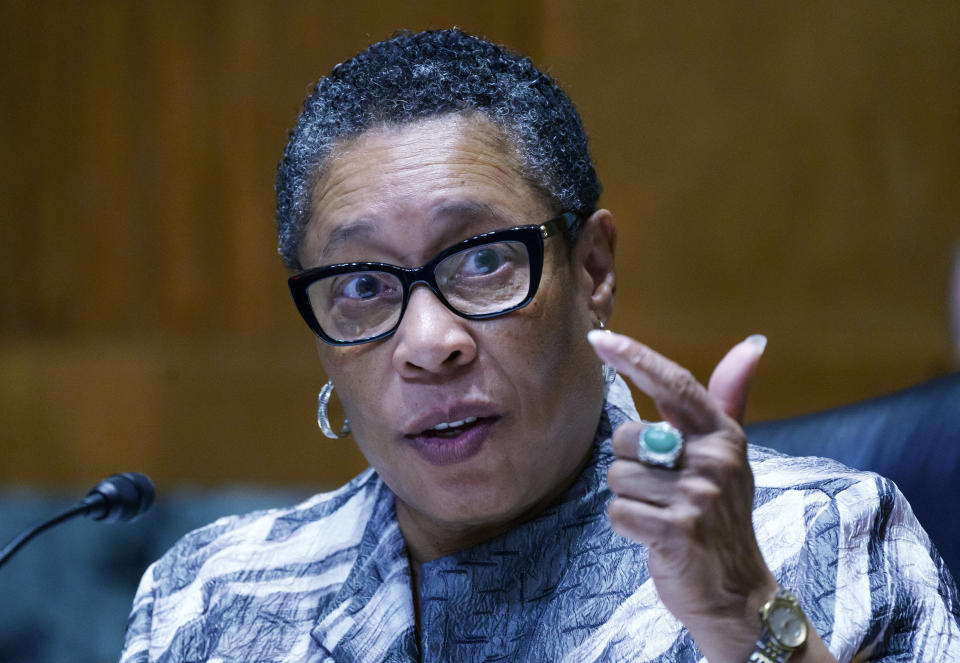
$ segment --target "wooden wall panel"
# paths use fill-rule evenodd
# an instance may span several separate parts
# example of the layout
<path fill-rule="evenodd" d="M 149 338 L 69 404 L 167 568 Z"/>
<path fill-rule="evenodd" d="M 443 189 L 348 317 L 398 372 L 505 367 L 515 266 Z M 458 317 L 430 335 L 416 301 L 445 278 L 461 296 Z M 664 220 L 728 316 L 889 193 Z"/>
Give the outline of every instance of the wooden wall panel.
<path fill-rule="evenodd" d="M 949 252 L 960 236 L 960 91 L 960 6 L 955 4 L 843 3 L 685 5 L 625 2 L 314 2 L 1 2 L 0 7 L 0 450 L 0 481 L 87 483 L 118 469 L 140 469 L 165 482 L 269 481 L 336 485 L 364 465 L 350 444 L 325 441 L 312 423 L 315 394 L 324 380 L 308 334 L 291 307 L 274 245 L 272 177 L 287 132 L 311 83 L 338 61 L 398 28 L 460 26 L 509 44 L 550 69 L 582 109 L 606 192 L 602 201 L 620 217 L 620 284 L 614 325 L 671 354 L 703 376 L 728 345 L 757 330 L 771 337 L 751 406 L 754 418 L 805 412 L 904 386 L 950 367 L 945 308 Z"/>
<path fill-rule="evenodd" d="M 950 250 L 960 238 L 960 159 L 960 89 L 953 82 L 960 71 L 960 7 L 946 4 L 916 6 L 897 3 L 729 3 L 681 7 L 663 3 L 610 2 L 602 12 L 571 1 L 545 15 L 544 58 L 558 69 L 583 111 L 606 188 L 605 203 L 619 213 L 622 244 L 618 262 L 622 276 L 615 322 L 690 365 L 704 380 L 726 347 L 751 332 L 765 332 L 771 339 L 751 405 L 755 417 L 808 411 L 891 390 L 950 367 L 945 311 Z M 584 34 L 605 34 L 605 39 L 577 39 Z"/>

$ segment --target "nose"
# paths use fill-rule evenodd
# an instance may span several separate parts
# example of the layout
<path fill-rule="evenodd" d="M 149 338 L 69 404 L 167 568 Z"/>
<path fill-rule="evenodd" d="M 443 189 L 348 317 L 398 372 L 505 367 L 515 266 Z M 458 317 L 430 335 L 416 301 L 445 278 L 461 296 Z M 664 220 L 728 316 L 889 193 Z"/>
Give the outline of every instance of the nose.
<path fill-rule="evenodd" d="M 418 285 L 413 288 L 404 316 L 395 334 L 395 347 L 393 355 L 394 368 L 404 378 L 419 379 L 449 375 L 468 365 L 475 359 L 477 351 L 476 342 L 469 329 L 469 322 L 449 310 L 426 286 Z"/>

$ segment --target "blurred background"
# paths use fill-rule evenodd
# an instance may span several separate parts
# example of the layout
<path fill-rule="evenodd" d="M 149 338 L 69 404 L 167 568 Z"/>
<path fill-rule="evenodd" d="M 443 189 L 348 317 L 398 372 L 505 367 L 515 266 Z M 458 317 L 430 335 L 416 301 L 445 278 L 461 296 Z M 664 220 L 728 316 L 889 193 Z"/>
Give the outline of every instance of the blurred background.
<path fill-rule="evenodd" d="M 894 390 L 951 369 L 946 305 L 951 252 L 960 235 L 960 9 L 956 2 L 693 3 L 456 1 L 146 2 L 5 2 L 0 3 L 0 165 L 0 482 L 85 485 L 119 468 L 145 471 L 162 484 L 247 482 L 336 486 L 365 466 L 351 445 L 322 439 L 315 423 L 316 393 L 325 381 L 308 331 L 293 309 L 275 248 L 272 177 L 287 134 L 312 83 L 338 62 L 398 29 L 461 26 L 526 53 L 558 79 L 582 110 L 608 206 L 618 215 L 620 283 L 613 328 L 634 335 L 690 367 L 704 379 L 727 348 L 750 333 L 763 332 L 771 339 L 750 404 L 753 421 L 804 413 Z"/>
<path fill-rule="evenodd" d="M 788 417 L 882 394 L 954 369 L 947 310 L 951 257 L 960 235 L 960 4 L 954 2 L 667 3 L 486 0 L 221 2 L 36 2 L 1 0 L 0 15 L 0 484 L 10 490 L 83 491 L 107 473 L 130 469 L 149 473 L 163 491 L 231 485 L 296 487 L 307 492 L 337 486 L 366 465 L 351 443 L 325 440 L 315 426 L 316 393 L 325 381 L 311 335 L 292 307 L 275 247 L 272 179 L 286 136 L 312 83 L 338 62 L 400 28 L 462 27 L 524 52 L 559 81 L 581 109 L 609 208 L 619 217 L 619 286 L 612 328 L 635 336 L 686 365 L 704 380 L 727 348 L 750 333 L 765 332 L 770 342 L 752 394 L 750 420 Z M 0 538 L 11 536 L 21 521 L 3 517 Z"/>

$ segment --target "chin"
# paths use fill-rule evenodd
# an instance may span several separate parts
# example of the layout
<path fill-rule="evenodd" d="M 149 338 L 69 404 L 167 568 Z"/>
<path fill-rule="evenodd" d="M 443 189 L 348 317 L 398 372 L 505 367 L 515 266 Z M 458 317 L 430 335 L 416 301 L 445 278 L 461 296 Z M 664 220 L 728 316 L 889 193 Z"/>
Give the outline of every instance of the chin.
<path fill-rule="evenodd" d="M 465 491 L 461 485 L 457 491 L 431 496 L 429 503 L 437 506 L 426 511 L 431 518 L 454 527 L 495 527 L 515 522 L 524 519 L 525 515 L 536 508 L 537 502 L 536 498 L 527 495 L 521 496 L 512 496 L 507 494 L 502 486 L 475 491 Z"/>

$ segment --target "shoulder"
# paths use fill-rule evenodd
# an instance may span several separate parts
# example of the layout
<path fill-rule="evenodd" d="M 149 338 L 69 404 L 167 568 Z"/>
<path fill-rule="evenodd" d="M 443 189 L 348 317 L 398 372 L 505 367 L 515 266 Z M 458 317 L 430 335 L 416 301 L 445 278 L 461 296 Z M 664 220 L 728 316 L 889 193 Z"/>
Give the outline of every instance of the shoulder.
<path fill-rule="evenodd" d="M 920 548 L 927 558 L 931 555 L 929 538 L 913 514 L 909 504 L 893 482 L 873 472 L 857 470 L 827 458 L 792 456 L 761 447 L 752 446 L 748 452 L 755 479 L 754 520 L 760 542 L 779 549 L 772 556 L 784 562 L 792 556 L 810 563 L 821 561 L 841 562 L 838 556 L 858 554 L 865 560 L 879 550 L 878 545 L 888 540 L 911 543 Z M 817 548 L 818 555 L 809 557 L 812 548 Z"/>
<path fill-rule="evenodd" d="M 225 517 L 187 534 L 147 570 L 143 583 L 149 582 L 154 596 L 176 593 L 195 583 L 205 583 L 239 574 L 248 582 L 261 578 L 300 574 L 308 567 L 324 566 L 334 560 L 345 561 L 359 542 L 378 501 L 382 496 L 382 484 L 373 470 L 367 470 L 339 489 L 316 495 L 294 506 Z"/>
<path fill-rule="evenodd" d="M 796 516 L 789 526 L 781 522 L 780 527 L 805 528 L 804 536 L 808 538 L 810 528 L 840 528 L 829 536 L 823 530 L 816 532 L 820 540 L 827 538 L 839 545 L 849 545 L 850 540 L 861 539 L 902 544 L 908 541 L 923 549 L 925 555 L 931 556 L 933 552 L 929 538 L 915 516 L 907 500 L 892 480 L 870 471 L 854 469 L 834 460 L 818 457 L 791 456 L 762 447 L 750 446 L 749 456 L 755 479 L 755 518 L 771 519 L 775 516 Z"/>
<path fill-rule="evenodd" d="M 388 503 L 388 492 L 374 471 L 369 469 L 338 490 L 317 495 L 295 506 L 226 517 L 187 534 L 143 574 L 128 622 L 121 662 L 128 663 L 157 659 L 171 651 L 181 652 L 183 660 L 206 660 L 208 647 L 229 631 L 230 644 L 244 651 L 258 651 L 270 643 L 247 642 L 244 638 L 257 640 L 254 625 L 256 617 L 262 610 L 271 614 L 277 606 L 283 607 L 282 636 L 278 633 L 271 643 L 285 646 L 309 631 L 308 625 L 316 616 L 316 611 L 336 593 L 351 571 L 366 532 L 378 526 L 389 527 L 392 502 Z"/>
<path fill-rule="evenodd" d="M 849 518 L 855 515 L 862 516 L 875 512 L 887 510 L 896 505 L 898 509 L 909 508 L 906 500 L 892 481 L 873 472 L 855 469 L 831 459 L 811 456 L 792 456 L 767 448 L 751 445 L 748 454 L 756 485 L 755 509 L 761 509 L 770 502 L 784 506 L 802 503 L 807 506 L 805 521 L 817 513 L 817 505 L 823 508 L 833 507 L 840 510 L 835 515 L 839 518 Z"/>
<path fill-rule="evenodd" d="M 872 472 L 856 470 L 826 458 L 789 456 L 761 447 L 751 447 L 749 454 L 756 481 L 754 524 L 764 557 L 780 582 L 795 592 L 815 627 L 840 661 L 866 653 L 879 657 L 900 656 L 905 660 L 934 660 L 960 643 L 959 614 L 956 585 L 901 492 L 892 481 Z M 918 623 L 928 624 L 925 634 L 914 627 Z"/>

